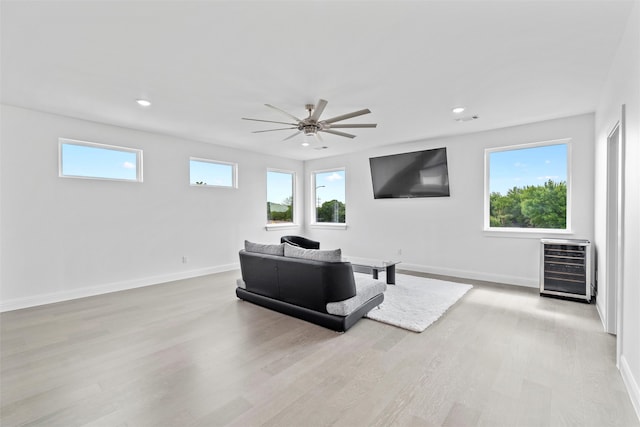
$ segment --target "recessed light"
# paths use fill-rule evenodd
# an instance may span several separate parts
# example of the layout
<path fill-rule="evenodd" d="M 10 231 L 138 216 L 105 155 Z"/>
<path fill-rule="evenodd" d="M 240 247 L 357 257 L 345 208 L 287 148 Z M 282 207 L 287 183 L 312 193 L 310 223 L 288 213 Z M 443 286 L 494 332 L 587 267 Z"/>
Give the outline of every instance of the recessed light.
<path fill-rule="evenodd" d="M 457 107 L 454 107 L 452 110 L 453 113 L 458 114 L 459 114 L 465 111 L 465 108 L 461 106 Z"/>
<path fill-rule="evenodd" d="M 151 102 L 145 99 L 137 99 L 136 101 L 140 106 L 147 107 L 151 105 Z"/>
<path fill-rule="evenodd" d="M 310 145 L 309 142 L 305 141 L 300 144 L 305 147 L 309 146 Z"/>

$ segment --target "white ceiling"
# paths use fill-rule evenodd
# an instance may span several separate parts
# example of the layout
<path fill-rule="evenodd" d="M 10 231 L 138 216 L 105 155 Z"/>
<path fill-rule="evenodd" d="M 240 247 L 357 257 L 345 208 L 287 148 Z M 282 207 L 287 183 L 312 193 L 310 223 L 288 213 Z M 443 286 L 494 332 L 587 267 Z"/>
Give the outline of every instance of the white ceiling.
<path fill-rule="evenodd" d="M 337 155 L 369 147 L 489 129 L 595 111 L 599 93 L 634 2 L 610 0 L 598 1 L 292 1 L 121 1 L 1 1 L 1 94 L 3 103 L 105 123 L 299 159 Z M 330 101 L 322 117 L 326 118 L 369 107 L 373 113 L 349 120 L 354 123 L 378 123 L 377 129 L 352 129 L 357 136 L 352 140 L 324 133 L 325 150 L 301 147 L 302 135 L 282 143 L 293 131 L 250 133 L 281 125 L 244 121 L 241 116 L 288 122 L 287 117 L 263 106 L 267 102 L 298 116 L 307 116 L 303 104 L 316 102 L 320 97 Z M 452 106 L 467 106 L 466 115 L 478 114 L 479 120 L 460 123 L 453 120 Z M 148 98 L 154 105 L 145 109 L 134 102 L 135 98 Z"/>

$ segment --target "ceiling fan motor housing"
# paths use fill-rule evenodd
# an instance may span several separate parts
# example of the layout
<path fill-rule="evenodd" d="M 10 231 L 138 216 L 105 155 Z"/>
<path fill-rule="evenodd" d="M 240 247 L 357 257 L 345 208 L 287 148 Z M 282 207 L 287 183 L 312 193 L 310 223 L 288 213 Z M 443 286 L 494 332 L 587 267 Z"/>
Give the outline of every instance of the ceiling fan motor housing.
<path fill-rule="evenodd" d="M 318 130 L 318 126 L 314 124 L 306 124 L 304 125 L 303 125 L 301 130 L 303 131 L 305 135 L 309 136 L 314 135 L 316 134 Z"/>

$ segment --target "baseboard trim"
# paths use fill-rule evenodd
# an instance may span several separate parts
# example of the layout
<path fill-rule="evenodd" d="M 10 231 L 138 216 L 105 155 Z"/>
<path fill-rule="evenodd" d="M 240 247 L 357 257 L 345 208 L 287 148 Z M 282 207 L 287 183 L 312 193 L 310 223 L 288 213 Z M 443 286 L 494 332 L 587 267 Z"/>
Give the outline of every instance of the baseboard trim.
<path fill-rule="evenodd" d="M 598 300 L 596 296 L 596 309 L 600 319 L 603 327 L 603 331 L 607 331 L 605 320 L 605 317 Z"/>
<path fill-rule="evenodd" d="M 52 293 L 36 295 L 29 297 L 12 299 L 0 302 L 0 312 L 4 312 L 49 304 L 82 298 L 115 292 L 160 284 L 177 280 L 180 280 L 239 269 L 240 267 L 239 263 L 231 263 L 233 264 L 222 265 L 156 276 L 152 276 L 138 279 L 122 281 L 84 288 Z"/>
<path fill-rule="evenodd" d="M 638 418 L 640 421 L 640 388 L 637 381 L 636 381 L 624 355 L 620 357 L 620 370 L 623 381 L 627 389 L 629 396 Z"/>
<path fill-rule="evenodd" d="M 456 269 L 452 269 L 439 267 L 405 263 L 403 262 L 397 266 L 398 269 L 449 276 L 468 279 L 493 282 L 526 287 L 539 288 L 539 283 L 537 278 L 533 279 L 525 277 L 502 275 Z"/>

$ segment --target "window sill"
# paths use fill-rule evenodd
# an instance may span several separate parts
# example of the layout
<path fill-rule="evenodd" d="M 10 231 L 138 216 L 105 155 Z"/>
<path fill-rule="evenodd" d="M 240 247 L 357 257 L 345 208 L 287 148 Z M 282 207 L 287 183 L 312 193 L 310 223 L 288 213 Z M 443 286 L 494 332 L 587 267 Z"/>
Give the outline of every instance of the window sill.
<path fill-rule="evenodd" d="M 283 224 L 269 224 L 265 225 L 265 229 L 268 231 L 274 230 L 295 229 L 301 227 L 297 224 L 291 223 L 285 223 Z"/>
<path fill-rule="evenodd" d="M 214 188 L 233 189 L 237 189 L 237 186 L 229 185 L 220 185 L 200 184 L 195 184 L 189 183 L 190 187 L 207 188 Z"/>
<path fill-rule="evenodd" d="M 539 239 L 551 236 L 570 236 L 576 234 L 570 230 L 542 229 L 516 229 L 512 228 L 506 229 L 485 228 L 483 231 L 484 236 L 489 237 L 519 238 Z"/>
<path fill-rule="evenodd" d="M 321 229 L 333 229 L 346 230 L 347 228 L 347 224 L 345 223 L 313 223 L 309 225 L 310 228 Z"/>

